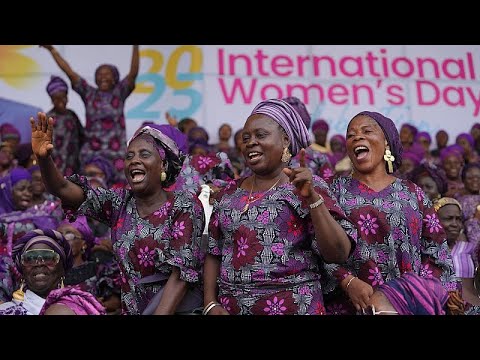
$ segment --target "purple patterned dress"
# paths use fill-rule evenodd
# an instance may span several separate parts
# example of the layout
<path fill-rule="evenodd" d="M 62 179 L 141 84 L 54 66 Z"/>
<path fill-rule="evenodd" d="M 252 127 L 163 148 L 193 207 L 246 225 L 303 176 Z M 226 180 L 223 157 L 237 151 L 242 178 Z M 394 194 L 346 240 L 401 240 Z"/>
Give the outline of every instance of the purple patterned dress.
<path fill-rule="evenodd" d="M 479 265 L 480 239 L 480 222 L 475 216 L 476 211 L 476 207 L 480 204 L 480 195 L 476 194 L 471 195 L 464 195 L 457 198 L 462 207 L 463 225 L 464 223 L 465 232 L 468 242 L 472 243 L 474 247 L 472 258 L 474 262 L 476 267 Z"/>
<path fill-rule="evenodd" d="M 95 154 L 100 153 L 113 163 L 115 171 L 115 178 L 114 182 L 125 182 L 123 170 L 124 166 L 123 162 L 126 150 L 126 134 L 124 110 L 125 101 L 135 88 L 130 86 L 127 77 L 116 84 L 112 91 L 108 92 L 101 91 L 96 88 L 89 85 L 82 77 L 78 82 L 72 85 L 73 90 L 77 92 L 81 97 L 85 105 L 86 111 L 86 118 L 85 133 L 86 141 L 81 150 L 81 159 L 82 163 L 91 156 Z"/>
<path fill-rule="evenodd" d="M 221 257 L 221 268 L 219 280 L 219 299 L 225 309 L 231 314 L 255 314 L 272 315 L 295 314 L 325 314 L 320 280 L 321 276 L 320 270 L 323 264 L 317 245 L 308 205 L 301 200 L 295 187 L 288 182 L 270 191 L 253 193 L 259 200 L 251 203 L 247 212 L 241 214 L 250 192 L 238 187 L 245 178 L 241 178 L 225 188 L 219 195 L 220 200 L 215 202 L 209 225 L 209 241 L 207 251 L 211 254 Z M 325 182 L 315 175 L 313 180 L 316 191 L 325 198 L 325 203 L 332 215 L 346 231 L 352 242 L 356 240 L 357 231 L 354 225 L 348 221 Z"/>
<path fill-rule="evenodd" d="M 447 291 L 455 291 L 459 286 L 453 267 L 450 251 L 447 244 L 445 232 L 431 203 L 420 187 L 408 180 L 397 179 L 383 190 L 377 192 L 352 177 L 335 177 L 330 187 L 347 216 L 358 226 L 359 235 L 356 248 L 346 265 L 327 264 L 328 280 L 325 286 L 327 314 L 355 314 L 355 310 L 344 292 L 336 285 L 351 273 L 374 288 L 385 282 L 398 277 L 403 273 L 412 271 L 423 277 L 437 276 Z"/>
<path fill-rule="evenodd" d="M 174 266 L 180 269 L 180 278 L 188 283 L 190 287 L 200 288 L 201 267 L 204 255 L 201 250 L 201 238 L 204 227 L 204 218 L 202 205 L 199 199 L 189 192 L 181 191 L 168 193 L 168 201 L 156 211 L 143 218 L 137 212 L 136 201 L 130 189 L 113 189 L 107 190 L 100 187 L 95 190 L 89 186 L 84 176 L 73 175 L 68 179 L 83 188 L 86 198 L 85 202 L 79 207 L 78 212 L 109 225 L 112 229 L 112 241 L 115 254 L 120 267 L 121 277 L 121 295 L 123 312 L 130 314 L 141 314 L 155 294 L 162 288 Z M 160 275 L 162 281 L 146 281 Z"/>
<path fill-rule="evenodd" d="M 54 137 L 53 142 L 54 146 L 52 156 L 54 162 L 61 173 L 65 176 L 69 176 L 80 171 L 80 151 L 85 139 L 84 128 L 75 112 L 68 109 L 65 114 L 56 113 L 54 109 L 51 109 L 47 114 L 48 117 L 53 117 L 55 121 L 54 124 Z"/>

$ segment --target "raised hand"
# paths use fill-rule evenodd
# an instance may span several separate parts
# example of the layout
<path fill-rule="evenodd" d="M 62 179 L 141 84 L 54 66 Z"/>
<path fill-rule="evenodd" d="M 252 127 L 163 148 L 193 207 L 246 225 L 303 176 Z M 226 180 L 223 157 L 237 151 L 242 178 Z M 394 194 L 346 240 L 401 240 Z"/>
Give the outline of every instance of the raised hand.
<path fill-rule="evenodd" d="M 290 168 L 286 168 L 282 171 L 289 177 L 290 182 L 300 191 L 300 195 L 306 198 L 311 197 L 315 192 L 312 182 L 312 173 L 310 169 L 306 167 L 305 162 L 305 149 L 301 149 L 300 154 L 299 162 L 300 166 L 294 169 Z"/>
<path fill-rule="evenodd" d="M 166 112 L 165 117 L 166 115 L 166 119 L 169 124 L 170 125 L 174 127 L 176 127 L 178 123 L 177 119 L 174 117 L 168 112 Z"/>
<path fill-rule="evenodd" d="M 31 138 L 32 148 L 33 152 L 37 158 L 44 158 L 49 157 L 51 153 L 53 148 L 53 124 L 54 120 L 51 117 L 47 119 L 47 115 L 45 113 L 39 112 L 37 118 L 37 123 L 32 116 L 30 119 L 32 134 Z"/>

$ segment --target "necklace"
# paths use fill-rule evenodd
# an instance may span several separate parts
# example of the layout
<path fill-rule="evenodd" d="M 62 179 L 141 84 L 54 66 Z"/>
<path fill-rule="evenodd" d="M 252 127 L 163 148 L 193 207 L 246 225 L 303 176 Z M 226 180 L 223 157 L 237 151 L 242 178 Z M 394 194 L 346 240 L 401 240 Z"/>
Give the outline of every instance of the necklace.
<path fill-rule="evenodd" d="M 254 175 L 249 195 L 247 199 L 247 201 L 243 209 L 242 208 L 241 214 L 245 213 L 249 208 L 249 205 L 254 202 L 262 198 L 265 194 L 269 192 L 276 187 L 279 182 L 281 179 L 281 177 L 267 190 L 261 194 L 257 197 L 253 197 L 252 194 L 254 186 L 256 183 L 256 176 Z"/>

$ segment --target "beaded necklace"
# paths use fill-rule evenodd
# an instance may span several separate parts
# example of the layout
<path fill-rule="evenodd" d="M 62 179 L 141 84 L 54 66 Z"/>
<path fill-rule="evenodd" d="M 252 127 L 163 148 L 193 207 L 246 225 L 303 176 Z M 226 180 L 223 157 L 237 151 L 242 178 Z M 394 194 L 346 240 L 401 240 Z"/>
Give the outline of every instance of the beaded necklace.
<path fill-rule="evenodd" d="M 245 213 L 249 208 L 249 205 L 254 202 L 261 199 L 267 193 L 274 189 L 281 179 L 281 175 L 280 177 L 270 188 L 257 197 L 253 197 L 252 194 L 254 186 L 256 183 L 256 176 L 254 175 L 249 195 L 247 199 L 247 201 L 244 207 L 241 212 L 241 214 Z"/>

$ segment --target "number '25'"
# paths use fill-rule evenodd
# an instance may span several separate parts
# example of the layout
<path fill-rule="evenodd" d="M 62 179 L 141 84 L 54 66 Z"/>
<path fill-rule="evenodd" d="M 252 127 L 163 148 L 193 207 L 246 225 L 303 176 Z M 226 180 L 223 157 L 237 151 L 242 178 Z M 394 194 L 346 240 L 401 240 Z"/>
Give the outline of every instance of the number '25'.
<path fill-rule="evenodd" d="M 173 94 L 176 95 L 186 96 L 190 98 L 190 104 L 187 108 L 179 109 L 171 107 L 166 110 L 179 119 L 190 116 L 200 107 L 202 100 L 202 94 L 196 90 L 190 88 L 195 80 L 203 80 L 203 73 L 201 73 L 203 62 L 203 55 L 201 49 L 196 46 L 189 45 L 185 46 L 180 46 L 173 51 L 168 60 L 165 70 L 165 77 L 160 73 L 164 64 L 164 55 L 157 50 L 153 49 L 145 49 L 140 52 L 140 57 L 147 57 L 151 59 L 151 64 L 149 70 L 145 73 L 141 74 L 137 77 L 135 93 L 151 94 L 142 102 L 130 110 L 127 115 L 128 118 L 138 118 L 146 120 L 154 120 L 160 118 L 160 111 L 149 110 L 162 96 L 167 86 L 174 89 Z M 190 55 L 190 63 L 189 72 L 185 73 L 178 73 L 178 66 L 183 55 Z"/>

